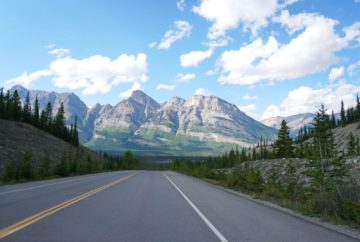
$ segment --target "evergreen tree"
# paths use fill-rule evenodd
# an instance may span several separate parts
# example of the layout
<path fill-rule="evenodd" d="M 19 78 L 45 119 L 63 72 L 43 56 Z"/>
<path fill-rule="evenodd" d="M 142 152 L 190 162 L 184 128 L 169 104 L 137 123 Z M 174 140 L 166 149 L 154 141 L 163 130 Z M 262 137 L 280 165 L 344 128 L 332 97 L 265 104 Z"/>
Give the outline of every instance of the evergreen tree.
<path fill-rule="evenodd" d="M 40 117 L 39 116 L 39 103 L 38 98 L 36 95 L 34 106 L 34 111 L 33 122 L 35 126 L 39 126 Z"/>
<path fill-rule="evenodd" d="M 27 93 L 23 109 L 23 121 L 27 123 L 30 123 L 31 117 L 31 112 L 30 95 L 28 91 Z"/>
<path fill-rule="evenodd" d="M 278 136 L 277 139 L 274 144 L 274 151 L 277 157 L 280 158 L 288 158 L 293 156 L 293 141 L 289 134 L 290 133 L 289 129 L 285 120 L 284 119 L 281 123 L 281 126 L 278 132 Z"/>
<path fill-rule="evenodd" d="M 0 88 L 0 119 L 3 118 L 4 118 L 5 106 L 5 100 L 3 90 L 3 88 Z"/>
<path fill-rule="evenodd" d="M 57 136 L 64 139 L 65 137 L 64 133 L 65 121 L 65 115 L 64 106 L 62 102 L 57 112 L 54 123 L 54 131 Z"/>
<path fill-rule="evenodd" d="M 47 120 L 46 115 L 44 110 L 42 110 L 41 113 L 39 122 L 39 126 L 43 129 L 45 129 L 47 126 Z"/>
<path fill-rule="evenodd" d="M 356 100 L 356 106 L 357 120 L 360 120 L 360 101 L 359 96 L 357 93 Z"/>
<path fill-rule="evenodd" d="M 336 125 L 336 120 L 335 115 L 333 110 L 332 109 L 331 120 L 331 124 L 332 128 L 335 128 L 337 124 Z"/>
<path fill-rule="evenodd" d="M 77 116 L 75 116 L 75 119 L 73 132 L 73 136 L 72 138 L 74 146 L 77 147 L 79 146 L 79 138 L 78 133 L 77 120 Z"/>
<path fill-rule="evenodd" d="M 341 100 L 341 104 L 340 119 L 341 125 L 344 127 L 346 124 L 346 116 L 345 111 L 344 104 L 343 100 Z"/>
<path fill-rule="evenodd" d="M 356 151 L 356 141 L 352 133 L 353 132 L 350 132 L 349 137 L 348 143 L 347 146 L 347 154 L 350 155 L 354 155 Z"/>
<path fill-rule="evenodd" d="M 21 103 L 20 98 L 18 94 L 17 90 L 15 90 L 12 96 L 12 98 L 11 107 L 13 112 L 13 116 L 12 119 L 19 121 L 21 118 Z"/>
<path fill-rule="evenodd" d="M 50 102 L 48 102 L 46 107 L 45 110 L 44 116 L 45 118 L 45 124 L 44 128 L 48 129 L 48 131 L 50 131 L 52 126 L 53 119 L 52 114 L 52 106 Z"/>

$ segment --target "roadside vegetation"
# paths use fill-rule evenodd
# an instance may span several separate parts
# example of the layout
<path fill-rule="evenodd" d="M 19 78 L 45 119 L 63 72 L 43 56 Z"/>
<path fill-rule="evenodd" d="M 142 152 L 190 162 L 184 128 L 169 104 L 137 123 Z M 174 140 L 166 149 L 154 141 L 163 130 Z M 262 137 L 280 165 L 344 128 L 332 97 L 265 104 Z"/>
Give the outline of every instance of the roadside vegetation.
<path fill-rule="evenodd" d="M 293 139 L 289 135 L 290 131 L 286 122 L 282 121 L 277 139 L 273 144 L 269 144 L 265 139 L 261 139 L 258 144 L 252 147 L 233 150 L 220 156 L 201 161 L 181 160 L 175 160 L 169 165 L 170 169 L 189 175 L 205 179 L 209 181 L 232 189 L 251 194 L 255 197 L 271 201 L 306 214 L 318 216 L 337 223 L 345 223 L 360 229 L 360 182 L 348 173 L 354 166 L 359 163 L 360 155 L 359 138 L 350 133 L 347 138 L 346 145 L 347 149 L 337 149 L 333 129 L 337 127 L 344 127 L 349 124 L 360 122 L 360 104 L 358 96 L 356 107 L 351 107 L 345 110 L 342 102 L 340 120 L 336 120 L 334 114 L 328 115 L 324 105 L 317 111 L 311 127 L 304 127 L 299 132 L 299 136 Z M 359 174 L 354 176 L 358 178 Z"/>
<path fill-rule="evenodd" d="M 41 160 L 37 162 L 33 162 L 32 152 L 26 152 L 21 159 L 7 162 L 2 173 L 1 180 L 4 183 L 9 183 L 23 181 L 36 180 L 57 177 L 62 177 L 110 171 L 124 170 L 139 169 L 141 164 L 139 159 L 134 156 L 131 151 L 125 152 L 123 156 L 116 157 L 107 155 L 106 153 L 99 155 L 99 159 L 93 159 L 92 156 L 86 154 L 79 149 L 75 153 L 69 152 L 65 152 L 60 160 L 54 161 L 49 154 L 45 154 Z"/>
<path fill-rule="evenodd" d="M 57 147 L 56 154 L 60 148 L 61 152 L 57 158 L 52 154 L 55 150 L 50 144 L 38 144 L 36 138 L 49 141 L 49 138 L 45 139 L 41 132 L 32 132 L 38 135 L 24 137 L 26 145 L 23 142 L 23 147 L 17 147 L 21 144 L 14 145 L 20 150 L 11 150 L 15 152 L 23 153 L 23 155 L 18 155 L 19 158 L 5 162 L 0 162 L 0 182 L 5 183 L 34 180 L 55 177 L 61 177 L 107 171 L 112 171 L 126 169 L 138 169 L 140 166 L 140 160 L 133 155 L 131 151 L 127 151 L 121 156 L 111 156 L 105 153 L 96 154 L 79 145 L 77 118 L 75 117 L 74 123 L 67 127 L 65 121 L 65 111 L 62 102 L 54 117 L 52 105 L 49 101 L 45 109 L 40 111 L 37 97 L 32 109 L 30 102 L 29 92 L 23 105 L 21 103 L 20 98 L 16 90 L 12 94 L 8 91 L 5 95 L 0 88 L 0 119 L 29 124 L 39 129 L 68 143 L 68 146 L 61 145 L 61 142 L 55 142 L 61 147 Z M 43 147 L 49 147 L 46 152 L 40 152 L 41 156 L 38 155 L 40 147 L 35 147 L 30 143 L 35 143 Z M 30 126 L 16 127 L 16 129 L 20 129 L 33 128 Z M 37 151 L 35 157 L 33 149 L 27 148 L 32 147 Z M 11 145 L 5 143 L 4 145 L 9 149 Z M 12 132 L 17 133 L 14 129 Z M 2 122 L 5 126 L 5 121 Z"/>

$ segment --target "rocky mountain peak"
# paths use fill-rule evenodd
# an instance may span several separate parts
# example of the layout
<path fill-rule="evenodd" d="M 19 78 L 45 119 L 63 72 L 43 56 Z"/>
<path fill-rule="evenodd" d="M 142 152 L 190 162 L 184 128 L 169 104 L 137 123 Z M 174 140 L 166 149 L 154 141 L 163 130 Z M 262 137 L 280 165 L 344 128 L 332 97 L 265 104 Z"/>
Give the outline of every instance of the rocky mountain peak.
<path fill-rule="evenodd" d="M 153 99 L 142 91 L 140 90 L 137 90 L 133 91 L 131 96 L 130 96 L 128 100 L 131 101 L 135 101 L 139 103 L 139 104 L 152 106 L 155 107 L 159 107 L 160 105 Z"/>

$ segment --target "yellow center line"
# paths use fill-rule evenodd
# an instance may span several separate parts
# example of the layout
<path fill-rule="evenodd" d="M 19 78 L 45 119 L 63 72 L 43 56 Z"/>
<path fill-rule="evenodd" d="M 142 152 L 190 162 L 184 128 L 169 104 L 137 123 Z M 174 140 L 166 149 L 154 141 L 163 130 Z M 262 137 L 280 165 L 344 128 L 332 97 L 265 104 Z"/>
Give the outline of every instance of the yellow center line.
<path fill-rule="evenodd" d="M 99 187 L 76 197 L 54 206 L 22 220 L 16 223 L 5 228 L 0 230 L 0 239 L 4 238 L 9 235 L 16 232 L 48 216 L 57 212 L 78 202 L 99 192 L 109 188 L 130 178 L 138 174 L 139 172 L 126 176 L 114 181 Z"/>

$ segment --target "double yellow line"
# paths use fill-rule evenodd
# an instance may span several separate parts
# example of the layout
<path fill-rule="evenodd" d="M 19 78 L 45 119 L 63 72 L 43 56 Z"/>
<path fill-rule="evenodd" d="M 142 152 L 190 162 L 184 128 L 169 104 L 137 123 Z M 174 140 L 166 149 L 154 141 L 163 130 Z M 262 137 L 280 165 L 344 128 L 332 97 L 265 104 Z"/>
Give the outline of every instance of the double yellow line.
<path fill-rule="evenodd" d="M 138 174 L 139 173 L 135 173 L 130 175 L 129 175 L 102 186 L 71 199 L 36 214 L 32 216 L 22 220 L 12 225 L 0 230 L 0 239 L 1 239 L 8 236 L 13 233 L 22 229 L 48 216 L 57 212 L 78 202 L 95 194 L 99 192 L 109 188 L 130 178 Z"/>

